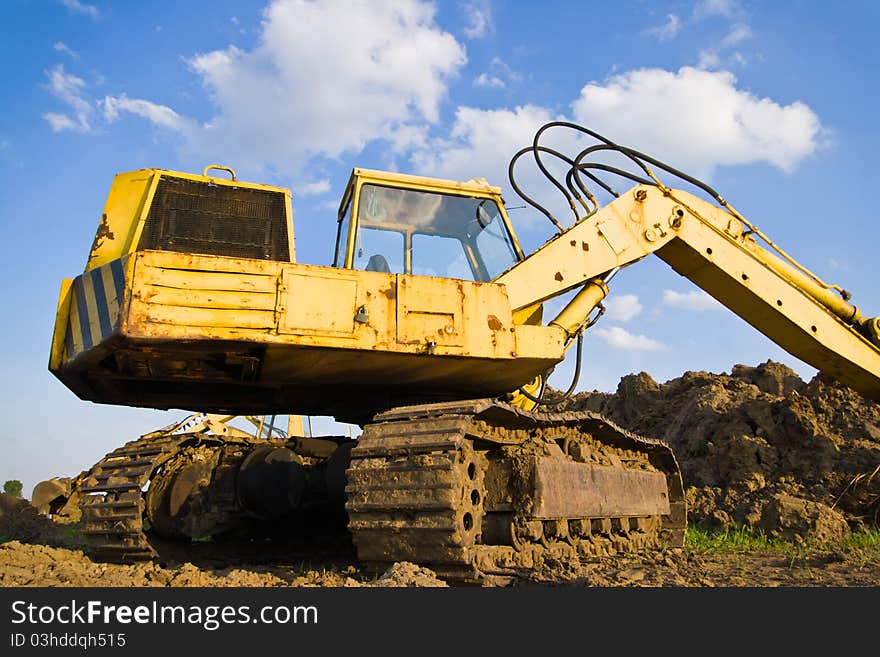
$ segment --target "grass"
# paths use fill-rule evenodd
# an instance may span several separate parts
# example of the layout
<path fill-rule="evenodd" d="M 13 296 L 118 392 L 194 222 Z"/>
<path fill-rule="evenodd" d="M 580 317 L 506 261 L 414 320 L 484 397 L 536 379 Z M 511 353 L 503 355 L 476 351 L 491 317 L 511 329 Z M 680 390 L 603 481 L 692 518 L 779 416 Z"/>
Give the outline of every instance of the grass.
<path fill-rule="evenodd" d="M 768 537 L 761 531 L 745 527 L 738 527 L 732 530 L 718 531 L 705 528 L 698 525 L 691 525 L 686 529 L 685 548 L 691 551 L 701 553 L 720 553 L 746 551 L 761 549 L 784 549 L 792 545 L 782 540 Z"/>
<path fill-rule="evenodd" d="M 854 532 L 839 541 L 822 544 L 813 542 L 797 543 L 769 537 L 761 531 L 745 527 L 738 527 L 732 530 L 721 531 L 708 529 L 697 525 L 687 527 L 685 539 L 685 550 L 701 554 L 720 554 L 743 553 L 759 550 L 771 550 L 777 552 L 788 561 L 789 568 L 805 570 L 808 574 L 817 552 L 824 550 L 848 552 L 851 558 L 860 559 L 865 562 L 876 560 L 880 554 L 880 529 L 870 529 Z"/>
<path fill-rule="evenodd" d="M 845 548 L 880 548 L 880 529 L 870 529 L 864 531 L 854 532 L 843 540 L 840 545 Z"/>

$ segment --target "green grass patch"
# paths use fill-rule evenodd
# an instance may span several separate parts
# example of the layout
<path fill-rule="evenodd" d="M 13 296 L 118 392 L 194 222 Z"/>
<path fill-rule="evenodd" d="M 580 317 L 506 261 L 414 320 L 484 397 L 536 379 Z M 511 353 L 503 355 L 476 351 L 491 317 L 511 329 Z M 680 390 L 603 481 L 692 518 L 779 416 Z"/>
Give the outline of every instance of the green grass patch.
<path fill-rule="evenodd" d="M 687 528 L 685 538 L 685 548 L 693 552 L 708 554 L 715 553 L 744 552 L 754 550 L 777 550 L 791 555 L 796 559 L 814 550 L 829 549 L 864 549 L 875 550 L 880 549 L 880 529 L 870 529 L 852 533 L 840 541 L 827 544 L 819 544 L 811 542 L 796 543 L 782 539 L 769 537 L 762 531 L 743 526 L 730 530 L 721 530 L 711 529 L 698 525 L 692 525 Z"/>
<path fill-rule="evenodd" d="M 790 546 L 790 544 L 778 539 L 768 537 L 761 531 L 745 527 L 738 527 L 734 529 L 721 531 L 709 529 L 698 525 L 692 525 L 687 527 L 685 538 L 685 548 L 695 552 L 706 553 L 717 553 L 745 551 L 763 549 L 783 549 Z"/>
<path fill-rule="evenodd" d="M 854 532 L 841 541 L 841 547 L 848 548 L 880 548 L 880 529 L 869 529 L 864 531 Z"/>

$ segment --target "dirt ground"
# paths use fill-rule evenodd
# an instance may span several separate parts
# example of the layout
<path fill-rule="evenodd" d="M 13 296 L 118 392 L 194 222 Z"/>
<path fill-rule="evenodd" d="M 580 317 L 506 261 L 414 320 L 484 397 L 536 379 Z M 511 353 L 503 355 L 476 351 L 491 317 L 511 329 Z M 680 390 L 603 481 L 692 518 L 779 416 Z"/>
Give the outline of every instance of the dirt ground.
<path fill-rule="evenodd" d="M 568 402 L 567 408 L 597 410 L 625 428 L 669 442 L 679 460 L 687 493 L 690 523 L 720 531 L 745 527 L 783 541 L 776 547 L 707 552 L 693 545 L 658 553 L 585 559 L 576 563 L 546 563 L 542 569 L 525 577 L 491 582 L 503 586 L 750 587 L 803 586 L 880 586 L 880 548 L 846 546 L 845 539 L 855 531 L 876 530 L 880 521 L 880 407 L 849 389 L 817 376 L 807 384 L 788 368 L 770 361 L 756 367 L 736 365 L 728 375 L 692 371 L 661 385 L 645 373 L 623 377 L 616 393 L 580 393 Z M 301 539 L 197 544 L 165 550 L 159 562 L 125 566 L 96 563 L 83 553 L 75 524 L 58 524 L 36 512 L 26 501 L 0 495 L 0 576 L 1 586 L 447 586 L 431 570 L 409 563 L 397 563 L 381 575 L 361 570 L 349 540 L 337 538 L 304 543 Z"/>
<path fill-rule="evenodd" d="M 756 367 L 736 365 L 728 375 L 692 371 L 661 385 L 645 373 L 623 377 L 615 394 L 581 393 L 569 401 L 568 408 L 595 410 L 631 431 L 668 442 L 677 456 L 687 493 L 689 522 L 724 530 L 744 525 L 797 543 L 843 539 L 851 530 L 877 528 L 880 517 L 880 407 L 852 390 L 819 376 L 806 384 L 788 367 L 769 361 Z"/>

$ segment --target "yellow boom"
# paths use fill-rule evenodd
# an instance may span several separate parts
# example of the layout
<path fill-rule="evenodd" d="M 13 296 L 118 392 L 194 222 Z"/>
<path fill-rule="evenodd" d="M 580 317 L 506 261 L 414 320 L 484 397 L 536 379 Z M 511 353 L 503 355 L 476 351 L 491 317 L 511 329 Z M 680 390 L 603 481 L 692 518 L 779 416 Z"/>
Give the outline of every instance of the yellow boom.
<path fill-rule="evenodd" d="M 599 276 L 652 254 L 656 255 L 789 352 L 874 400 L 880 400 L 880 351 L 876 337 L 877 319 L 865 319 L 859 310 L 803 272 L 760 246 L 735 215 L 686 192 L 639 185 L 556 237 L 495 280 L 506 286 L 513 311 L 526 308 L 583 284 L 585 288 L 553 322 L 572 333 L 608 292 Z"/>

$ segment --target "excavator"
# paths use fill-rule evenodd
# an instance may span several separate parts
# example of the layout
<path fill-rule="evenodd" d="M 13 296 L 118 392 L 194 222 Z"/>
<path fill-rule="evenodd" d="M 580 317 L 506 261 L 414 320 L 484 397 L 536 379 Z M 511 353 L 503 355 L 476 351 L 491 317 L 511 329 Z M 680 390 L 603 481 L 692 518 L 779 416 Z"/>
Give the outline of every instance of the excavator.
<path fill-rule="evenodd" d="M 792 354 L 874 400 L 880 400 L 880 320 L 864 316 L 841 287 L 827 284 L 782 250 L 705 183 L 580 125 L 558 121 L 544 125 L 509 164 L 512 189 L 553 225 L 554 234 L 531 254 L 523 251 L 498 188 L 479 178 L 463 182 L 358 168 L 353 169 L 339 206 L 333 266 L 297 263 L 289 189 L 240 181 L 231 168 L 211 164 L 201 175 L 158 169 L 135 170 L 115 176 L 83 274 L 62 282 L 48 369 L 81 399 L 98 403 L 200 412 L 186 420 L 126 443 L 74 479 L 44 482 L 39 501 L 47 509 L 74 502 L 81 508 L 83 531 L 96 558 L 122 562 L 154 558 L 154 537 L 193 539 L 222 535 L 251 518 L 278 525 L 296 523 L 304 510 L 343 514 L 360 562 L 375 569 L 403 559 L 430 567 L 443 576 L 470 581 L 537 570 L 547 561 L 683 545 L 687 516 L 680 468 L 667 444 L 626 431 L 596 413 L 558 410 L 577 385 L 583 340 L 601 316 L 614 274 L 652 253 Z M 514 166 L 527 154 L 574 215 L 570 224 L 520 189 Z M 360 436 L 305 436 L 296 417 L 325 415 L 362 427 Z M 547 376 L 574 348 L 575 378 L 565 393 L 551 389 Z M 544 144 L 548 131 L 573 130 L 580 151 L 571 157 Z M 253 418 L 258 430 L 249 432 L 231 427 L 233 416 Z M 273 423 L 285 413 L 294 419 L 286 432 Z M 545 318 L 545 305 L 562 309 Z"/>

